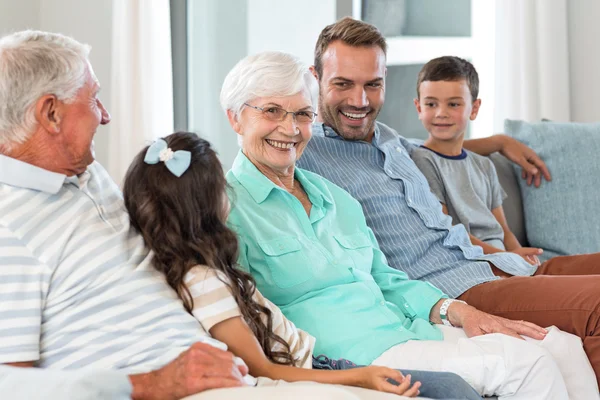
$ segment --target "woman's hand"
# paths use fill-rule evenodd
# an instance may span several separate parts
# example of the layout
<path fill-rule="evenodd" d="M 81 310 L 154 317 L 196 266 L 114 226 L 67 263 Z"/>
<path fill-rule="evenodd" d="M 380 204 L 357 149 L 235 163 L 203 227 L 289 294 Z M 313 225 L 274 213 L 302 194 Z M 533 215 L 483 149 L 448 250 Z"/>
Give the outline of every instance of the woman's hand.
<path fill-rule="evenodd" d="M 467 337 L 471 337 L 493 333 L 502 333 L 520 339 L 524 339 L 520 336 L 527 336 L 537 340 L 543 340 L 548 331 L 547 330 L 535 324 L 524 321 L 516 321 L 488 314 L 468 305 L 454 301 L 448 308 L 448 317 L 453 326 L 462 327 Z"/>
<path fill-rule="evenodd" d="M 417 381 L 411 384 L 411 375 L 404 376 L 399 371 L 385 367 L 377 366 L 369 366 L 351 370 L 357 374 L 357 386 L 369 389 L 401 395 L 408 397 L 415 397 L 419 395 L 419 390 L 421 383 Z M 389 379 L 394 380 L 398 385 L 388 382 Z"/>

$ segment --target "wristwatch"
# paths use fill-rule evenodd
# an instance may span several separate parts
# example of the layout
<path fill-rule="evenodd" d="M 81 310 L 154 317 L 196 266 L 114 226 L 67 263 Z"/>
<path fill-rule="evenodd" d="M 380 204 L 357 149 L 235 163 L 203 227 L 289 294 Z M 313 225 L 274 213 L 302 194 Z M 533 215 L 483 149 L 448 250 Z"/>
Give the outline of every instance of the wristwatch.
<path fill-rule="evenodd" d="M 450 305 L 454 302 L 460 302 L 458 303 L 468 304 L 464 301 L 453 299 L 446 299 L 442 304 L 440 308 L 440 320 L 441 318 L 443 324 L 447 326 L 453 326 L 450 322 L 447 315 L 448 309 Z"/>

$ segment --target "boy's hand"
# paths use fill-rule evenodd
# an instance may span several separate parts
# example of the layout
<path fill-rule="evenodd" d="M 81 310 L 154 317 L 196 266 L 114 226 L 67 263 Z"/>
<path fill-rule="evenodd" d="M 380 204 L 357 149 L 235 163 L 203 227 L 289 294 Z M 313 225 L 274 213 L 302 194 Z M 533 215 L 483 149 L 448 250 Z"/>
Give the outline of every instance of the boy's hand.
<path fill-rule="evenodd" d="M 526 145 L 509 136 L 503 135 L 502 137 L 502 147 L 500 151 L 501 154 L 513 162 L 522 167 L 522 178 L 527 180 L 527 184 L 530 185 L 534 183 L 535 187 L 539 187 L 543 176 L 547 181 L 551 181 L 551 176 L 546 165 L 536 153 L 536 152 Z"/>
<path fill-rule="evenodd" d="M 529 263 L 534 266 L 538 266 L 541 264 L 537 256 L 543 254 L 543 250 L 538 248 L 522 247 L 511 251 L 516 254 L 517 254 L 523 258 Z"/>

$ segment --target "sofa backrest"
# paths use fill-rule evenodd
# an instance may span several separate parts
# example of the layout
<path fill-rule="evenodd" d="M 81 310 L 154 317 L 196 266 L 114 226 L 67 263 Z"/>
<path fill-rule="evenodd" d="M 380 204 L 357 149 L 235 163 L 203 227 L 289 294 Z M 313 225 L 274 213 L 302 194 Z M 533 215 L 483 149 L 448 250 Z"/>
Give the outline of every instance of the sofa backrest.
<path fill-rule="evenodd" d="M 518 182 L 521 178 L 517 176 L 510 161 L 498 153 L 494 153 L 490 157 L 494 164 L 498 175 L 499 181 L 507 196 L 503 204 L 503 209 L 509 226 L 511 230 L 515 235 L 518 241 L 524 246 L 528 245 L 525 228 L 523 208 L 521 193 Z"/>

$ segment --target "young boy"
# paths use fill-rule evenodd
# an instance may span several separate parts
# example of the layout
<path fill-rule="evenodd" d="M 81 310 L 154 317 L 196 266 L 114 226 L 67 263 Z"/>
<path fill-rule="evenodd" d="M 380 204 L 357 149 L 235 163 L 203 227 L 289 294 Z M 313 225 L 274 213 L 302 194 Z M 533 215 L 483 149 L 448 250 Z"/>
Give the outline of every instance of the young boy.
<path fill-rule="evenodd" d="M 417 84 L 417 97 L 414 101 L 419 117 L 429 136 L 423 146 L 413 152 L 412 158 L 429 182 L 432 191 L 442 204 L 443 212 L 452 217 L 453 224 L 463 224 L 470 236 L 472 244 L 482 247 L 485 254 L 507 251 L 513 252 L 519 255 L 532 265 L 539 265 L 538 255 L 542 253 L 542 249 L 522 247 L 508 227 L 501 203 L 506 195 L 500 186 L 494 165 L 489 159 L 463 149 L 464 136 L 469 120 L 475 120 L 481 104 L 478 94 L 479 78 L 474 66 L 466 60 L 456 57 L 446 56 L 431 60 L 419 72 Z"/>

